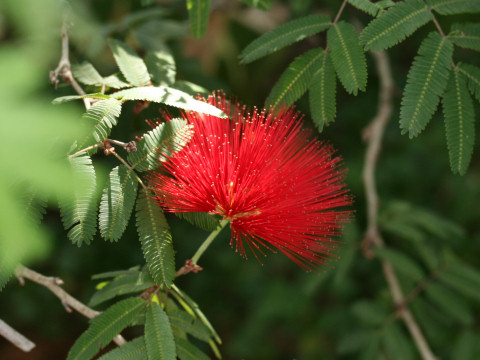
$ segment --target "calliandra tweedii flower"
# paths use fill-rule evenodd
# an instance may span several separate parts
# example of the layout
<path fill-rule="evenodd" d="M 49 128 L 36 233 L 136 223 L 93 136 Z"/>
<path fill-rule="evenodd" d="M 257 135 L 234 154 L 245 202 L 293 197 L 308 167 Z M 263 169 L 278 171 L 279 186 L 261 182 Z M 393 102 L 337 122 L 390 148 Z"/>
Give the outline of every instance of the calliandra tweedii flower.
<path fill-rule="evenodd" d="M 277 113 L 254 110 L 251 114 L 237 104 L 228 104 L 224 95 L 210 96 L 208 102 L 229 114 L 229 119 L 223 119 L 208 115 L 191 112 L 184 115 L 194 128 L 194 136 L 184 149 L 170 157 L 161 170 L 150 175 L 157 201 L 170 212 L 202 212 L 219 215 L 229 220 L 231 228 L 231 245 L 235 244 L 236 250 L 245 256 L 245 243 L 258 258 L 256 252 L 263 254 L 262 249 L 279 250 L 305 269 L 318 268 L 334 255 L 334 251 L 339 244 L 335 237 L 339 235 L 343 223 L 349 219 L 350 211 L 340 209 L 352 203 L 344 184 L 344 170 L 339 170 L 341 160 L 332 147 L 315 140 L 310 140 L 310 131 L 303 129 L 300 115 L 292 109 L 284 109 Z"/>

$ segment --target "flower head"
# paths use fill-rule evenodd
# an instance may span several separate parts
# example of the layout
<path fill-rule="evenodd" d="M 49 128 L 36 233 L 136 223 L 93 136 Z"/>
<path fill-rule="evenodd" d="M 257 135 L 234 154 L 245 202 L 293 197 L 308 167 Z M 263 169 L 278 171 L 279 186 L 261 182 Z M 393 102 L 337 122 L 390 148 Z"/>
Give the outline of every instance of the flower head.
<path fill-rule="evenodd" d="M 237 251 L 245 256 L 245 244 L 255 253 L 265 248 L 272 250 L 278 249 L 304 268 L 313 269 L 323 265 L 332 256 L 339 243 L 335 239 L 351 212 L 340 208 L 350 204 L 351 200 L 343 182 L 345 170 L 339 170 L 341 160 L 332 147 L 315 140 L 310 140 L 310 132 L 302 128 L 301 117 L 292 109 L 284 109 L 277 114 L 254 110 L 251 114 L 238 105 L 227 104 L 224 94 L 210 97 L 207 101 L 230 115 L 228 120 L 192 112 L 184 115 L 194 127 L 194 136 L 185 148 L 171 157 L 164 165 L 161 172 L 154 173 L 151 177 L 158 202 L 170 212 L 202 212 L 219 215 L 229 220 L 231 228 L 231 245 L 235 244 Z"/>

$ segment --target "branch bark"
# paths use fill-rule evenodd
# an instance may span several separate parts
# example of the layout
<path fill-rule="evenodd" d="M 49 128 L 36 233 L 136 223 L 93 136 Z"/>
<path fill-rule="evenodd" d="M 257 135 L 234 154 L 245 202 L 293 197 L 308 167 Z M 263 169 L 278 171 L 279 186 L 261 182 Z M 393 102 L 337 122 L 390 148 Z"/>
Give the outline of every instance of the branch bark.
<path fill-rule="evenodd" d="M 18 332 L 6 323 L 0 319 L 0 336 L 2 336 L 12 343 L 14 345 L 23 351 L 28 352 L 32 350 L 36 346 L 34 343 Z"/>
<path fill-rule="evenodd" d="M 374 255 L 371 247 L 385 247 L 384 241 L 380 233 L 377 222 L 378 218 L 378 210 L 379 202 L 375 179 L 375 170 L 381 147 L 381 143 L 386 126 L 391 117 L 393 109 L 393 103 L 392 99 L 394 86 L 388 59 L 386 52 L 383 51 L 379 52 L 372 52 L 375 60 L 380 82 L 380 89 L 379 102 L 377 114 L 370 124 L 364 132 L 363 136 L 367 143 L 367 148 L 365 156 L 365 163 L 363 171 L 363 178 L 365 189 L 367 204 L 367 229 L 362 245 L 363 252 L 367 258 L 373 258 Z M 411 335 L 421 355 L 423 360 L 437 360 L 430 348 L 421 330 L 409 309 L 405 301 L 405 297 L 399 283 L 397 275 L 391 264 L 387 261 L 382 261 L 382 266 L 384 275 L 389 287 L 399 317 L 403 320 Z"/>

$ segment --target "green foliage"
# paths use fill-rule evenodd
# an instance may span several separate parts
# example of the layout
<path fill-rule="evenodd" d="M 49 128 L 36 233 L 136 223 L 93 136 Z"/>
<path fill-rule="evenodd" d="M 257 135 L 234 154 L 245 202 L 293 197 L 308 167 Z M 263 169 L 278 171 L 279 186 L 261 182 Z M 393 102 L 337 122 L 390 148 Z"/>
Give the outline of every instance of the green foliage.
<path fill-rule="evenodd" d="M 411 343 L 406 337 L 404 333 L 398 324 L 399 323 L 392 322 L 386 326 L 383 330 L 382 335 L 382 344 L 386 352 L 391 359 L 396 360 L 412 360 L 416 358 Z"/>
<path fill-rule="evenodd" d="M 324 127 L 335 120 L 336 110 L 336 78 L 334 69 L 330 58 L 330 54 L 328 51 L 321 59 L 318 70 L 312 75 L 309 91 L 309 101 L 312 118 L 320 133 Z"/>
<path fill-rule="evenodd" d="M 284 47 L 300 41 L 306 37 L 316 34 L 328 28 L 331 24 L 331 20 L 328 16 L 322 15 L 312 15 L 290 21 L 264 34 L 256 39 L 245 48 L 240 55 L 241 63 L 249 63 L 274 52 Z"/>
<path fill-rule="evenodd" d="M 79 246 L 83 243 L 89 244 L 96 232 L 96 213 L 97 209 L 96 186 L 96 177 L 91 158 L 88 156 L 80 154 L 81 155 L 71 156 L 68 159 L 75 175 L 72 196 L 64 199 L 60 201 L 60 207 L 63 225 L 66 230 L 69 230 L 68 236 L 71 241 Z"/>
<path fill-rule="evenodd" d="M 271 8 L 273 4 L 273 0 L 240 0 L 243 2 L 248 5 L 253 6 L 259 9 L 263 10 L 267 10 Z"/>
<path fill-rule="evenodd" d="M 418 264 L 411 258 L 405 254 L 401 252 L 394 249 L 388 248 L 383 248 L 377 247 L 374 251 L 377 256 L 381 259 L 390 263 L 397 272 L 409 278 L 414 281 L 418 282 L 422 280 L 425 276 L 424 272 Z"/>
<path fill-rule="evenodd" d="M 210 358 L 204 353 L 200 350 L 194 345 L 186 340 L 181 338 L 175 338 L 176 352 L 180 360 L 209 360 Z"/>
<path fill-rule="evenodd" d="M 114 58 L 120 70 L 128 82 L 135 86 L 145 86 L 150 84 L 151 80 L 146 66 L 143 61 L 130 46 L 118 40 L 110 39 L 108 42 L 113 53 Z"/>
<path fill-rule="evenodd" d="M 5 286 L 12 275 L 12 273 L 11 269 L 7 269 L 2 265 L 4 264 L 0 264 L 0 291 L 2 291 Z"/>
<path fill-rule="evenodd" d="M 121 237 L 129 221 L 136 197 L 138 184 L 135 173 L 124 165 L 119 165 L 110 171 L 109 180 L 106 186 L 103 190 L 100 206 L 99 221 L 99 227 L 102 237 L 107 240 L 116 241 Z"/>
<path fill-rule="evenodd" d="M 76 79 L 82 83 L 86 85 L 91 85 L 95 86 L 100 87 L 104 85 L 110 88 L 121 89 L 119 88 L 130 87 L 131 85 L 120 79 L 117 76 L 113 75 L 103 78 L 98 72 L 89 62 L 84 62 L 80 64 L 76 64 L 72 66 L 73 74 Z"/>
<path fill-rule="evenodd" d="M 380 16 L 372 21 L 361 33 L 360 39 L 366 50 L 383 50 L 395 45 L 403 40 L 425 24 L 433 19 L 433 15 L 423 1 L 419 0 L 407 0 L 402 2 L 397 3 Z"/>
<path fill-rule="evenodd" d="M 473 13 L 480 12 L 480 4 L 478 1 L 466 0 L 426 0 L 427 4 L 435 11 L 442 15 L 450 15 L 466 13 Z"/>
<path fill-rule="evenodd" d="M 443 107 L 448 148 L 449 152 L 450 163 L 453 173 L 465 174 L 468 168 L 473 151 L 475 134 L 474 123 L 474 112 L 473 103 L 468 90 L 466 80 L 462 74 L 458 71 L 453 71 L 447 86 L 443 100 Z"/>
<path fill-rule="evenodd" d="M 164 49 L 152 51 L 147 52 L 145 59 L 146 64 L 149 70 L 151 78 L 156 85 L 169 86 L 173 85 L 175 81 L 176 71 L 176 65 L 174 59 L 172 55 L 168 49 L 164 48 Z"/>
<path fill-rule="evenodd" d="M 465 301 L 459 296 L 443 286 L 434 283 L 430 283 L 425 290 L 426 297 L 443 312 L 457 321 L 461 324 L 466 325 L 471 325 L 473 321 L 471 310 Z"/>
<path fill-rule="evenodd" d="M 56 98 L 52 101 L 52 104 L 56 105 L 61 104 L 74 100 L 76 100 L 88 98 L 102 100 L 112 98 L 108 95 L 107 95 L 100 93 L 92 93 L 94 94 L 78 95 L 74 95 L 64 96 Z"/>
<path fill-rule="evenodd" d="M 452 360 L 474 360 L 475 355 L 474 355 L 477 342 L 477 335 L 472 331 L 468 329 L 459 334 L 453 351 Z"/>
<path fill-rule="evenodd" d="M 172 239 L 167 221 L 160 207 L 156 205 L 150 193 L 148 194 L 142 191 L 137 201 L 136 214 L 137 224 L 137 228 L 145 259 L 148 267 L 153 278 L 157 284 L 164 284 L 168 287 L 170 287 L 175 276 L 175 271 L 174 252 L 172 244 Z"/>
<path fill-rule="evenodd" d="M 202 341 L 207 342 L 211 339 L 211 332 L 201 321 L 185 311 L 178 309 L 172 310 L 167 312 L 172 328 L 177 329 L 189 334 Z"/>
<path fill-rule="evenodd" d="M 457 23 L 452 25 L 451 30 L 447 37 L 457 46 L 478 51 L 480 51 L 480 24 L 471 23 L 463 24 L 459 24 Z"/>
<path fill-rule="evenodd" d="M 349 3 L 359 9 L 375 17 L 383 13 L 386 8 L 394 5 L 393 1 L 388 0 L 386 1 L 371 2 L 370 0 L 348 0 Z"/>
<path fill-rule="evenodd" d="M 164 162 L 175 153 L 179 151 L 186 145 L 193 135 L 193 131 L 192 126 L 182 119 L 172 119 L 172 120 L 159 124 L 152 130 L 146 133 L 139 142 L 137 146 L 137 151 L 129 153 L 128 160 L 134 169 L 141 172 L 155 169 L 159 166 L 160 162 Z"/>
<path fill-rule="evenodd" d="M 480 102 L 480 68 L 469 64 L 462 63 L 458 63 L 456 70 L 460 72 L 467 80 L 469 90 L 471 94 L 475 96 L 476 100 Z"/>
<path fill-rule="evenodd" d="M 208 25 L 209 16 L 210 8 L 210 0 L 187 0 L 187 8 L 189 16 L 191 33 L 194 38 L 200 38 L 204 36 Z"/>
<path fill-rule="evenodd" d="M 405 88 L 402 100 L 400 116 L 400 126 L 402 130 L 402 134 L 409 133 L 410 138 L 417 136 L 425 127 L 431 118 L 447 85 L 451 66 L 453 47 L 450 41 L 433 31 L 422 43 L 418 53 L 408 74 L 407 84 Z"/>
<path fill-rule="evenodd" d="M 147 354 L 144 336 L 140 336 L 113 350 L 98 358 L 98 360 L 143 360 L 147 359 Z"/>
<path fill-rule="evenodd" d="M 303 95 L 307 90 L 311 80 L 314 70 L 318 68 L 318 64 L 324 53 L 323 49 L 317 48 L 318 49 L 313 49 L 297 57 L 288 67 L 279 79 L 272 89 L 266 101 L 266 104 L 275 108 L 279 107 L 283 105 L 289 106 Z"/>
<path fill-rule="evenodd" d="M 176 359 L 176 352 L 175 343 L 169 319 L 164 310 L 155 302 L 151 302 L 147 309 L 145 327 L 145 341 L 149 360 L 150 359 L 159 359 L 172 360 Z"/>
<path fill-rule="evenodd" d="M 219 216 L 213 215 L 206 213 L 189 213 L 179 212 L 175 214 L 176 216 L 187 221 L 193 225 L 198 227 L 206 231 L 214 231 L 218 227 L 220 220 Z"/>
<path fill-rule="evenodd" d="M 74 344 L 69 353 L 67 360 L 89 360 L 102 349 L 108 345 L 112 339 L 124 329 L 130 325 L 137 315 L 145 310 L 145 300 L 138 298 L 129 298 L 118 302 L 110 307 L 103 313 L 92 319 L 90 327 L 80 336 Z"/>

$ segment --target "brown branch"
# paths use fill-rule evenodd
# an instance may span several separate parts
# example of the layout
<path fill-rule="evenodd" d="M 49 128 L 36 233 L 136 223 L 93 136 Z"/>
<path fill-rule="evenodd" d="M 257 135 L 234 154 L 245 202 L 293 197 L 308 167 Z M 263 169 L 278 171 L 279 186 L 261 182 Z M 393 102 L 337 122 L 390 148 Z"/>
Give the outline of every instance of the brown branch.
<path fill-rule="evenodd" d="M 100 312 L 93 310 L 72 296 L 60 287 L 63 283 L 62 279 L 55 277 L 47 277 L 28 268 L 22 265 L 18 265 L 15 271 L 15 275 L 19 278 L 21 283 L 22 283 L 25 278 L 43 286 L 50 290 L 61 302 L 68 313 L 72 312 L 72 308 L 81 314 L 90 319 L 94 318 L 100 314 Z M 121 335 L 117 335 L 114 339 L 115 343 L 120 346 L 126 343 L 125 339 Z"/>
<path fill-rule="evenodd" d="M 6 323 L 0 319 L 0 336 L 2 336 L 12 343 L 14 345 L 23 351 L 28 352 L 32 350 L 36 345 L 31 341 L 11 327 Z"/>
<path fill-rule="evenodd" d="M 375 179 L 375 168 L 380 152 L 382 138 L 387 124 L 392 115 L 393 105 L 392 97 L 393 95 L 393 81 L 387 55 L 383 50 L 382 52 L 372 52 L 375 60 L 380 81 L 380 93 L 377 114 L 363 134 L 364 138 L 367 142 L 367 150 L 365 156 L 365 163 L 363 173 L 363 178 L 367 202 L 367 228 L 362 247 L 366 257 L 373 258 L 372 246 L 377 247 L 384 247 L 384 241 L 380 233 L 377 222 L 378 214 L 378 203 L 379 203 Z M 395 271 L 390 263 L 384 260 L 382 263 L 383 272 L 389 287 L 399 317 L 403 320 L 409 331 L 421 355 L 424 360 L 435 360 L 436 358 L 432 352 L 420 328 L 416 322 L 405 302 L 405 297 L 400 285 Z"/>

